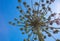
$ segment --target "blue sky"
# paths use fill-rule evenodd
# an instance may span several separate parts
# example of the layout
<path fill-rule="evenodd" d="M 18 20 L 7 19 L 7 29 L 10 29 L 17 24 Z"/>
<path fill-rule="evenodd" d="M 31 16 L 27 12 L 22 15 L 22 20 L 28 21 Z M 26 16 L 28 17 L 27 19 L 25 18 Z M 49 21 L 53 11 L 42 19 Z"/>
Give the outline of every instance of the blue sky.
<path fill-rule="evenodd" d="M 9 21 L 13 20 L 14 17 L 18 17 L 19 14 L 17 8 L 16 10 L 16 6 L 18 6 L 18 4 L 17 0 L 0 0 L 0 41 L 23 41 L 24 35 L 22 35 L 18 27 L 15 27 L 8 24 Z M 48 40 L 48 39 L 47 38 L 47 40 Z"/>
<path fill-rule="evenodd" d="M 16 7 L 18 5 L 17 0 L 0 0 L 0 41 L 20 41 L 20 37 L 22 39 L 20 34 L 20 30 L 19 32 L 18 28 L 16 28 L 8 24 L 9 21 L 12 20 L 13 20 L 13 18 L 18 16 L 18 15 Z"/>

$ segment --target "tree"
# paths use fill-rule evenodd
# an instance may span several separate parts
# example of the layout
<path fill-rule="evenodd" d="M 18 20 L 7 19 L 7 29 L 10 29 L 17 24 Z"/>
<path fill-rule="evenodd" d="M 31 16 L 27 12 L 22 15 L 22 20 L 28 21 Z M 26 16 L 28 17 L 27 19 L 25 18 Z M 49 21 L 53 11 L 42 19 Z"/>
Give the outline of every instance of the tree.
<path fill-rule="evenodd" d="M 45 32 L 49 38 L 50 37 L 51 37 L 57 41 L 60 41 L 60 40 L 55 38 L 52 34 L 53 32 L 53 34 L 57 34 L 58 33 L 60 28 L 54 27 L 53 28 L 53 23 L 57 23 L 55 24 L 60 25 L 60 19 L 59 18 L 51 20 L 53 19 L 50 17 L 54 17 L 56 14 L 57 13 L 52 13 L 52 11 L 50 7 L 50 5 L 56 0 L 39 0 L 39 2 L 35 1 L 35 3 L 33 0 L 29 0 L 31 1 L 31 7 L 28 3 L 27 5 L 27 1 L 26 3 L 27 0 L 23 2 L 20 2 L 23 0 L 18 0 L 18 2 L 23 4 L 23 5 L 26 9 L 25 10 L 21 7 L 23 6 L 17 6 L 17 10 L 18 9 L 20 13 L 19 18 L 15 18 L 13 19 L 17 22 L 15 23 L 14 23 L 10 21 L 9 24 L 13 25 L 14 26 L 19 26 L 19 28 L 22 24 L 23 26 L 23 28 L 20 28 L 20 30 L 22 33 L 23 34 L 28 34 L 28 39 L 24 39 L 24 41 L 30 41 L 30 39 L 32 35 L 32 33 L 35 37 L 32 38 L 32 41 L 38 40 L 39 41 L 44 41 L 45 38 L 46 40 L 46 35 L 42 32 Z M 45 15 L 50 14 L 48 17 Z M 34 3 L 33 4 L 33 2 L 34 2 Z M 49 12 L 51 13 L 48 13 Z M 24 31 L 24 32 L 23 33 L 23 31 Z"/>

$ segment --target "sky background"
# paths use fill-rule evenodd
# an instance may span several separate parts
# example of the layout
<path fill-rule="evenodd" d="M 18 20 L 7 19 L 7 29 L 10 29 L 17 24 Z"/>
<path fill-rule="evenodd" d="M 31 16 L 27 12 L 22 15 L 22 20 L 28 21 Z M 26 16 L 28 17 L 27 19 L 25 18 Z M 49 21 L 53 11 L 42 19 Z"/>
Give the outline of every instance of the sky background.
<path fill-rule="evenodd" d="M 17 17 L 19 15 L 18 10 L 16 9 L 16 6 L 18 6 L 18 3 L 17 0 L 0 0 L 0 41 L 23 41 L 23 38 L 25 38 L 26 37 L 26 35 L 22 35 L 18 27 L 15 27 L 8 24 L 9 21 L 13 20 L 14 17 Z M 60 5 L 60 1 L 58 0 L 55 1 L 55 3 L 53 5 L 52 8 L 53 8 L 54 12 L 60 13 L 60 11 L 59 11 L 60 9 L 59 8 L 60 8 L 60 6 L 59 5 Z M 48 39 L 46 39 L 48 41 Z M 53 41 L 53 38 L 52 41 Z M 58 3 L 56 4 L 56 3 Z M 57 4 L 59 4 L 57 5 Z M 60 38 L 60 37 L 59 38 Z M 51 41 L 51 40 L 50 40 Z"/>

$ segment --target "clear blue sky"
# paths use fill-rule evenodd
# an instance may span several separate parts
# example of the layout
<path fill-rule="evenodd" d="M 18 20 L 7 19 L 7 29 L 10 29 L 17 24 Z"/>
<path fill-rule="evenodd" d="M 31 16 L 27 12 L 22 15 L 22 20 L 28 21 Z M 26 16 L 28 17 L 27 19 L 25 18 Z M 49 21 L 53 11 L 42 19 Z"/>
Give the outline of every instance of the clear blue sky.
<path fill-rule="evenodd" d="M 22 41 L 22 37 L 18 28 L 12 26 L 7 23 L 12 20 L 13 20 L 13 18 L 18 16 L 20 14 L 18 13 L 17 12 L 16 6 L 18 6 L 18 4 L 17 0 L 0 0 L 0 41 Z"/>
<path fill-rule="evenodd" d="M 0 0 L 0 41 L 23 41 L 24 35 L 22 35 L 18 27 L 15 27 L 8 24 L 8 23 L 11 19 L 12 20 L 12 22 L 14 17 L 18 17 L 19 14 L 16 8 L 17 5 L 18 7 L 18 3 L 17 0 Z M 47 40 L 48 40 L 48 39 L 47 38 Z M 52 38 L 52 40 L 53 40 L 53 39 Z M 50 39 L 50 41 L 51 41 L 51 40 Z"/>

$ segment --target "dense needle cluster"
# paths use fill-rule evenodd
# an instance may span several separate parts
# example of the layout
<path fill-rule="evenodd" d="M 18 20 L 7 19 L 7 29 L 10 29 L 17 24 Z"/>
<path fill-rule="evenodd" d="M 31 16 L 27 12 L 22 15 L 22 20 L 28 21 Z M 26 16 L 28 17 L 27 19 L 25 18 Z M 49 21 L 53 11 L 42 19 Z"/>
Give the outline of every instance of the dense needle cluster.
<path fill-rule="evenodd" d="M 46 40 L 46 35 L 42 32 L 45 32 L 49 38 L 50 37 L 51 37 L 57 41 L 60 41 L 60 40 L 55 38 L 52 34 L 53 33 L 54 34 L 58 34 L 56 33 L 60 32 L 59 30 L 60 28 L 54 27 L 53 28 L 53 23 L 55 23 L 59 25 L 60 25 L 60 19 L 59 18 L 55 19 L 52 20 L 52 16 L 53 18 L 56 14 L 57 13 L 52 13 L 52 11 L 50 7 L 50 3 L 51 4 L 56 0 L 39 0 L 39 2 L 36 1 L 35 3 L 33 0 L 29 0 L 31 1 L 31 6 L 27 4 L 27 2 L 26 1 L 22 2 L 21 1 L 23 0 L 19 0 L 17 1 L 23 4 L 23 5 L 26 9 L 25 11 L 22 7 L 22 6 L 17 6 L 17 10 L 18 9 L 20 13 L 19 18 L 14 18 L 15 22 L 15 23 L 10 21 L 9 24 L 13 25 L 14 26 L 18 26 L 20 27 L 20 30 L 21 32 L 22 30 L 22 34 L 28 34 L 28 39 L 24 39 L 24 41 L 33 41 L 37 40 L 40 41 L 44 41 L 45 38 Z M 49 14 L 51 15 L 47 17 L 46 15 L 48 14 L 49 11 L 50 13 Z M 23 26 L 23 28 L 22 28 L 19 26 L 24 25 Z M 34 2 L 34 3 L 33 4 L 33 2 Z M 36 8 L 37 8 L 37 9 L 36 10 Z M 32 37 L 32 35 L 33 35 L 33 36 Z"/>

